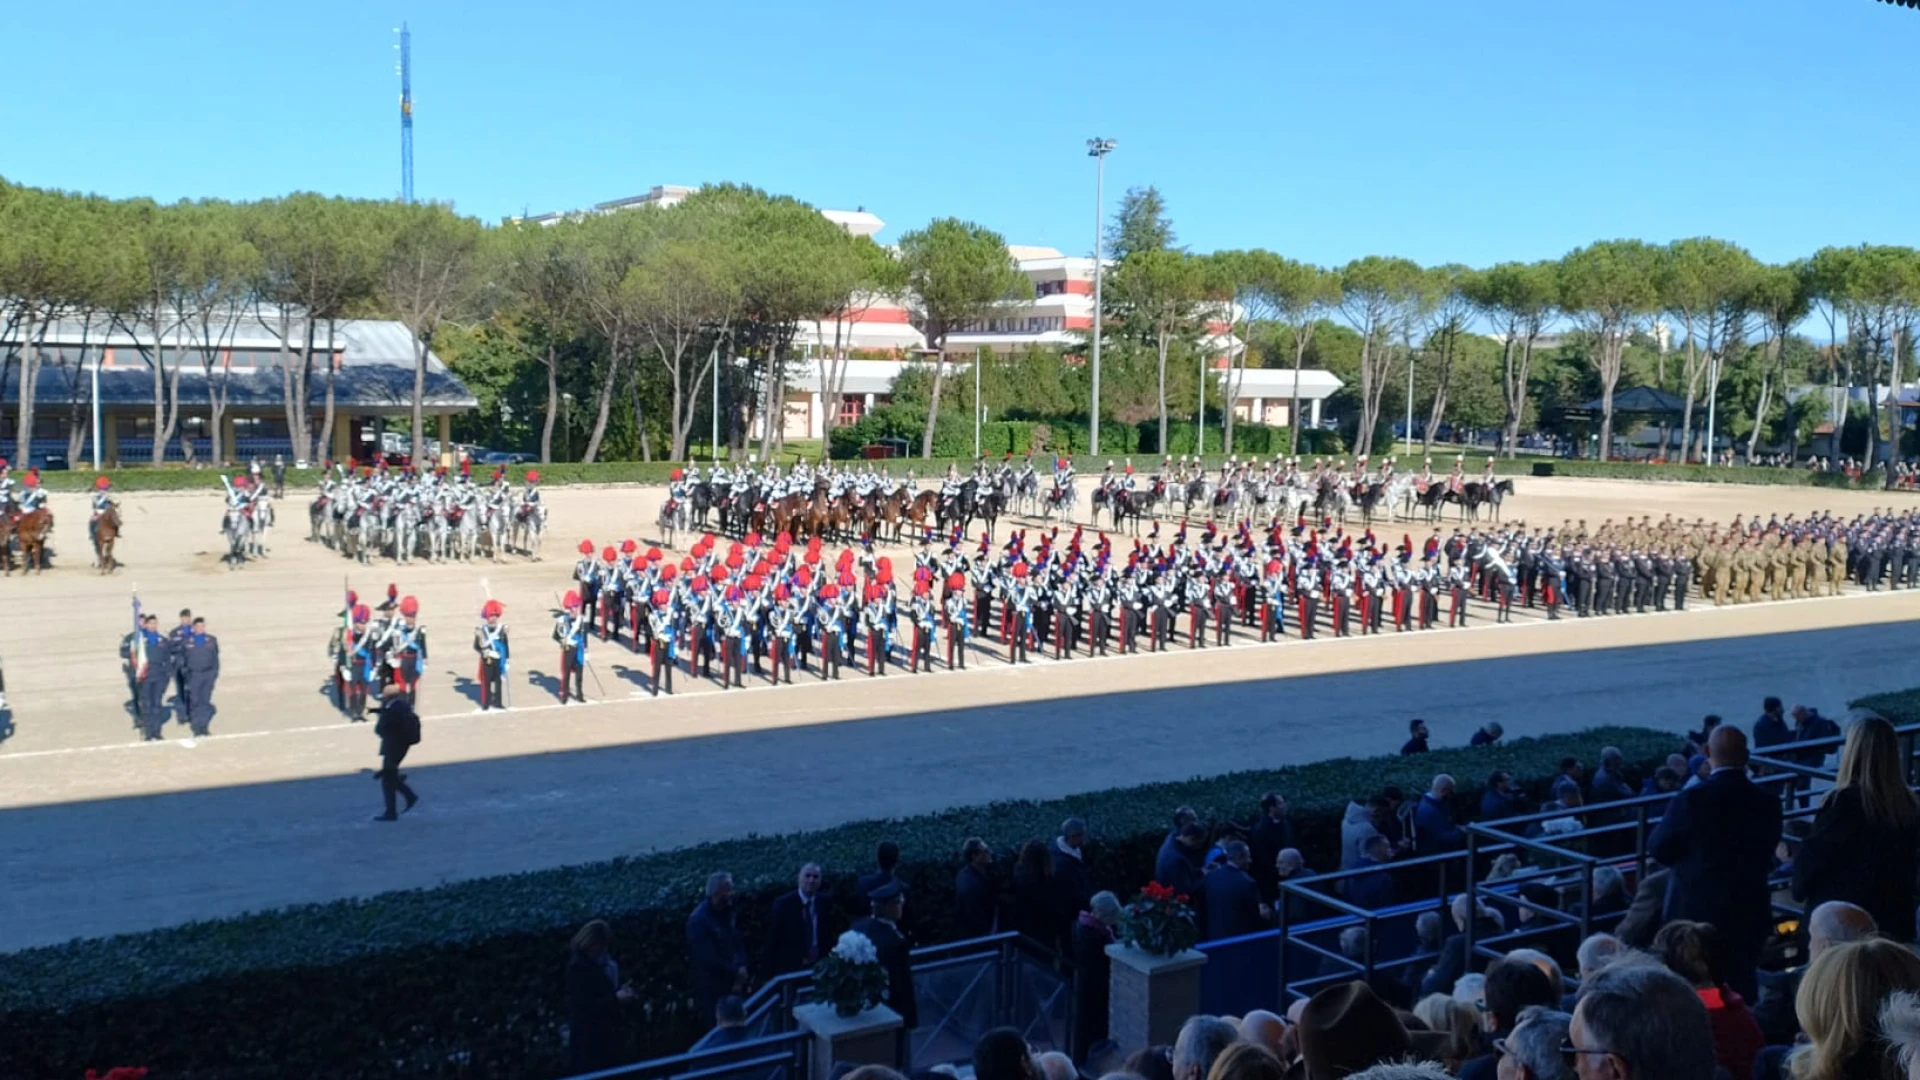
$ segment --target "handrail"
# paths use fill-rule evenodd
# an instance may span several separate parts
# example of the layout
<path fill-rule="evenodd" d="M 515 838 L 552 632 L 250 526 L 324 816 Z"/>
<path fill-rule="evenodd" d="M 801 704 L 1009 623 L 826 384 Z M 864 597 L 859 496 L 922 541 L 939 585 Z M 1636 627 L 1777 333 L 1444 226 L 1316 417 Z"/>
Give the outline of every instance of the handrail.
<path fill-rule="evenodd" d="M 784 1032 L 756 1039 L 746 1040 L 725 1046 L 687 1052 L 573 1076 L 569 1080 L 625 1080 L 646 1075 L 693 1077 L 724 1069 L 728 1071 L 760 1065 L 773 1065 L 805 1059 L 804 1045 L 809 1037 L 802 1032 Z M 755 1051 L 774 1051 L 781 1051 L 737 1060 L 739 1055 Z M 680 1072 L 684 1066 L 703 1066 L 692 1072 Z"/>

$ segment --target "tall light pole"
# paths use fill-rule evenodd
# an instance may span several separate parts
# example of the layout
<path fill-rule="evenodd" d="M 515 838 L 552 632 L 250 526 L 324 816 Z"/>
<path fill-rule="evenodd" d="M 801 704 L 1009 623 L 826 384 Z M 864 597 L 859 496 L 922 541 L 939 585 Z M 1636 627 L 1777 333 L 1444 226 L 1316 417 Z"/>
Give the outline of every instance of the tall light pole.
<path fill-rule="evenodd" d="M 1094 266 L 1094 301 L 1091 367 L 1090 455 L 1099 455 L 1100 401 L 1100 362 L 1102 315 L 1102 266 L 1103 260 L 1102 241 L 1104 157 L 1117 146 L 1115 140 L 1096 137 L 1087 140 L 1088 155 L 1096 159 L 1096 202 Z"/>

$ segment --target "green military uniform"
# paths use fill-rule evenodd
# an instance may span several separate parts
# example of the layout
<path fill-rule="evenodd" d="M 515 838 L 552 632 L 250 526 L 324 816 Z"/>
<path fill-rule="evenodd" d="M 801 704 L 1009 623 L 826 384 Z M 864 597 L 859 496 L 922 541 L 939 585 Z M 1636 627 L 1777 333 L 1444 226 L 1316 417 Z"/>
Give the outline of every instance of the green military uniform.
<path fill-rule="evenodd" d="M 1768 595 L 1770 600 L 1777 601 L 1781 599 L 1786 586 L 1786 581 L 1789 568 L 1789 560 L 1786 547 L 1776 539 L 1769 553 Z"/>
<path fill-rule="evenodd" d="M 1840 595 L 1846 577 L 1848 550 L 1845 539 L 1836 537 L 1830 547 L 1828 558 L 1828 596 Z"/>
<path fill-rule="evenodd" d="M 1795 538 L 1786 553 L 1787 563 L 1787 596 L 1792 599 L 1801 599 L 1805 594 L 1805 589 L 1809 559 L 1806 547 L 1801 539 Z"/>

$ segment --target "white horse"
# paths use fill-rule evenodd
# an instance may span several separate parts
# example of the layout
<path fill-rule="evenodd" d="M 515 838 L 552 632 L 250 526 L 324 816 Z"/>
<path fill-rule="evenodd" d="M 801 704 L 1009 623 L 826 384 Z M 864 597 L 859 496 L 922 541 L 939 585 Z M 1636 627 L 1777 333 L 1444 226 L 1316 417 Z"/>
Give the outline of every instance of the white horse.
<path fill-rule="evenodd" d="M 230 506 L 226 509 L 223 521 L 222 531 L 227 541 L 228 551 L 224 559 L 231 570 L 247 559 L 250 538 L 251 525 L 243 509 L 238 506 Z"/>

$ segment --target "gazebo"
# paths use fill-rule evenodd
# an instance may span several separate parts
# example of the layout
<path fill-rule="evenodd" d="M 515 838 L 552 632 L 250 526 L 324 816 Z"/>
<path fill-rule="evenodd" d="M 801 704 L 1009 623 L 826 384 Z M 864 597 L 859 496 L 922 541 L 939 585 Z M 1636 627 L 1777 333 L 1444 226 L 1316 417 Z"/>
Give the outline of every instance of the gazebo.
<path fill-rule="evenodd" d="M 1616 391 L 1613 397 L 1614 432 L 1617 438 L 1626 434 L 1621 422 L 1623 417 L 1641 418 L 1649 422 L 1674 423 L 1684 414 L 1685 403 L 1680 397 L 1656 388 L 1640 386 Z M 1565 409 L 1565 418 L 1595 425 L 1604 412 L 1604 400 L 1596 399 Z"/>

